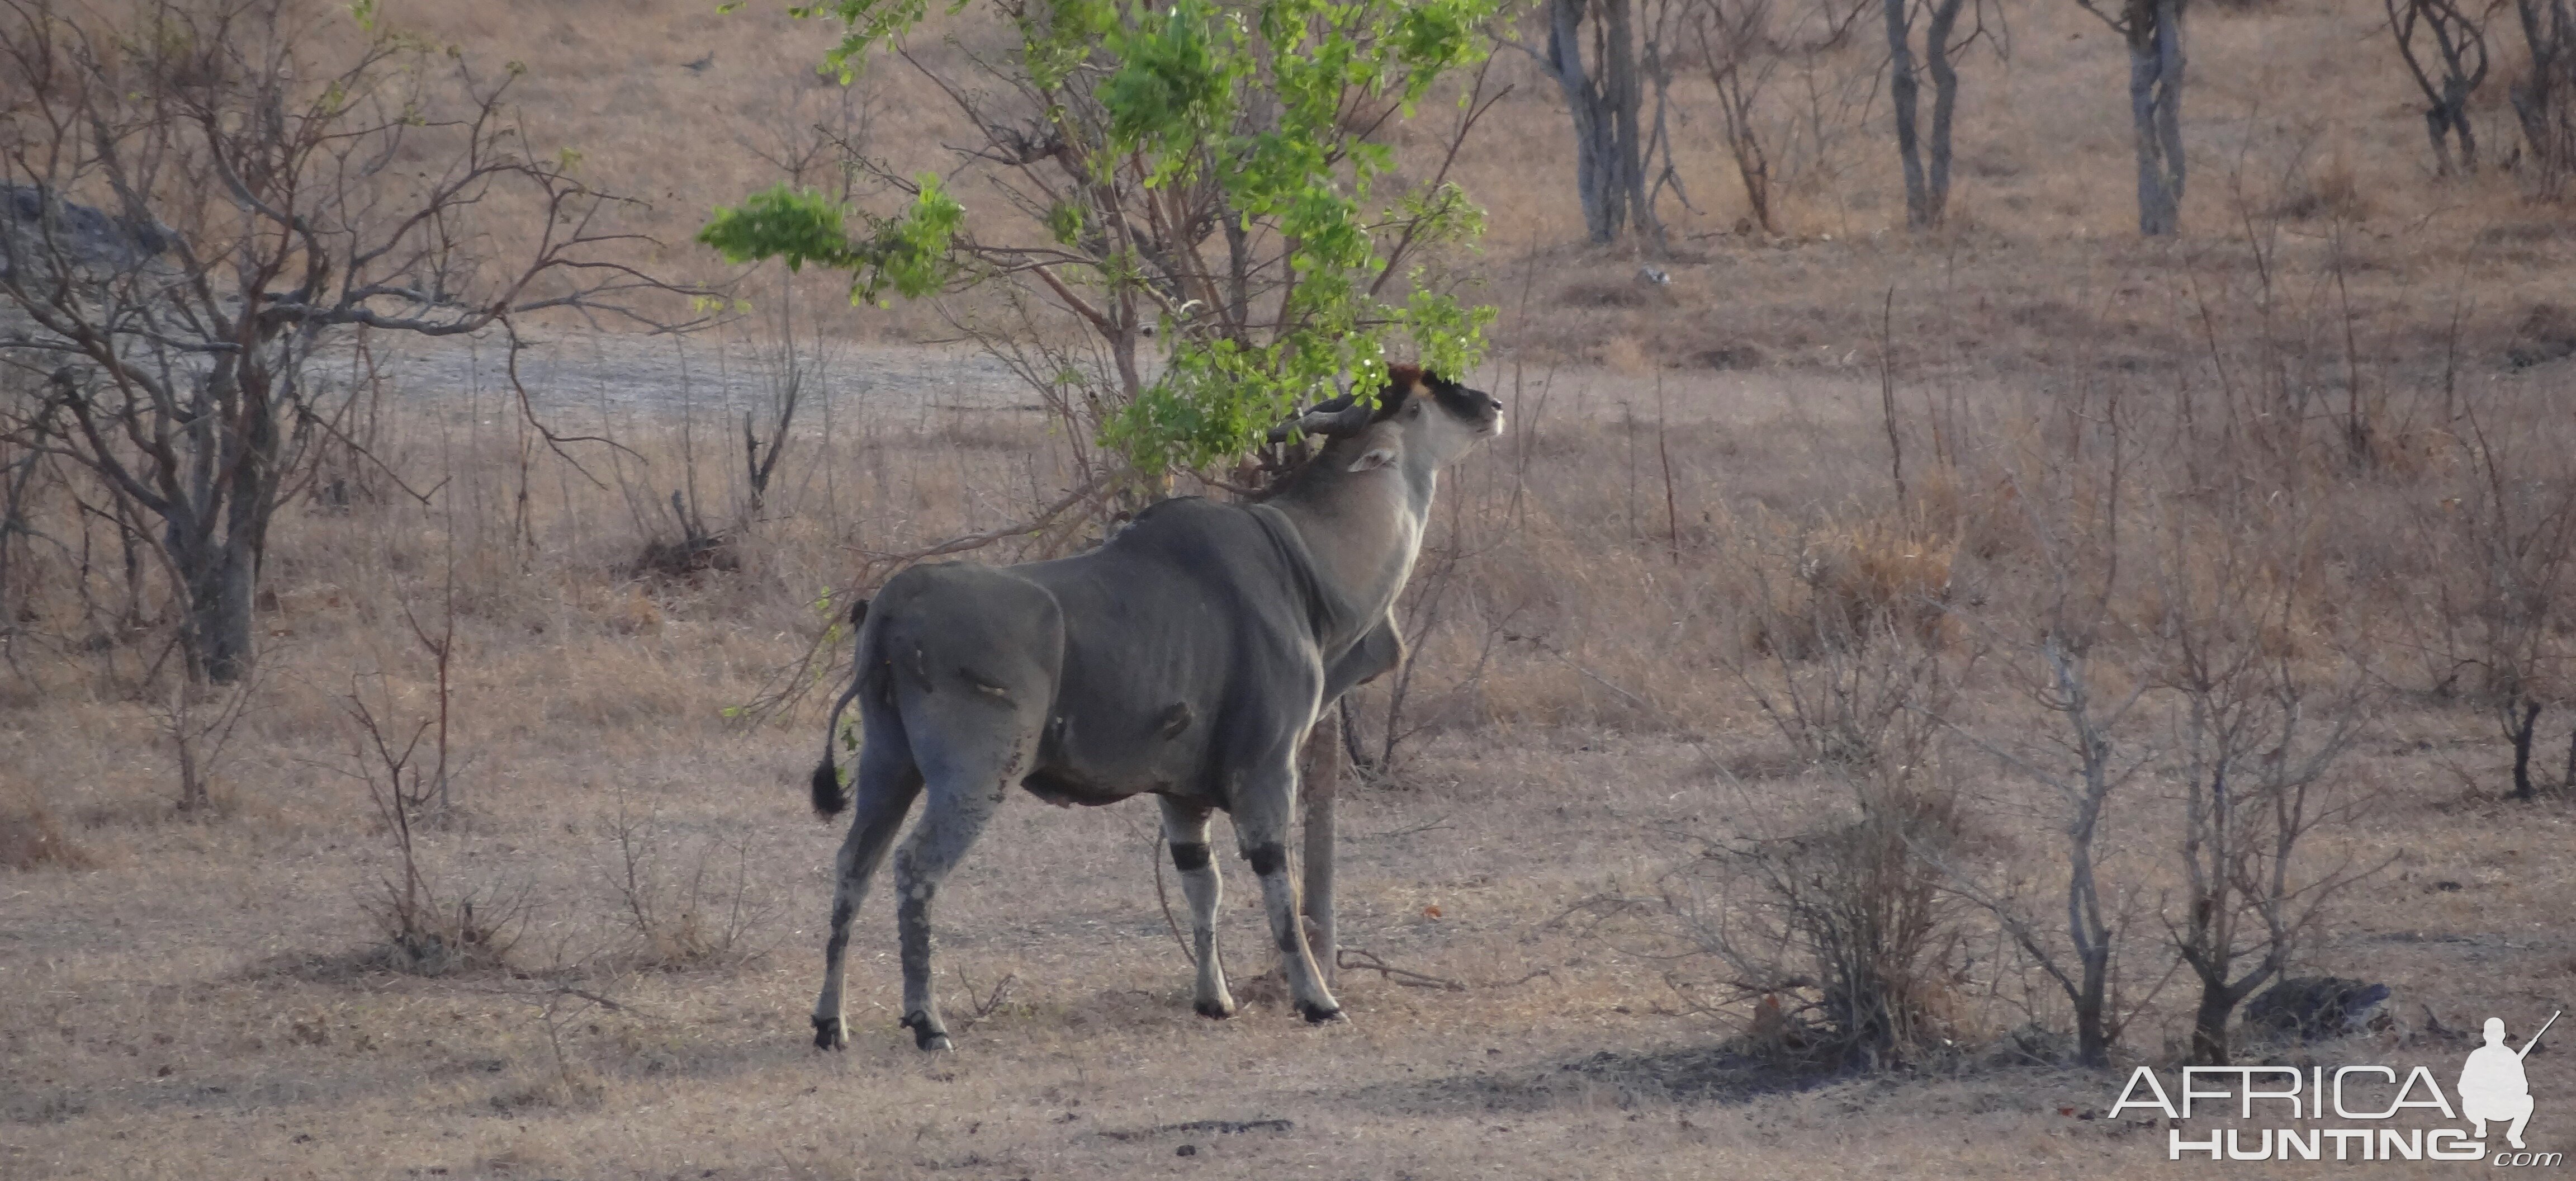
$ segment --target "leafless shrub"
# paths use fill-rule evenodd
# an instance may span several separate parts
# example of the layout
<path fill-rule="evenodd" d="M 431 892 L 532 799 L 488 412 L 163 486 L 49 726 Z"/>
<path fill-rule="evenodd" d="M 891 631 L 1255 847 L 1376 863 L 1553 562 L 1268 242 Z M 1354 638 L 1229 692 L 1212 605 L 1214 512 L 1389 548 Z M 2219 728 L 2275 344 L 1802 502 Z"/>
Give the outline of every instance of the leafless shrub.
<path fill-rule="evenodd" d="M 2124 648 L 2137 639 L 2120 608 L 2135 576 L 2121 565 L 2121 522 L 2137 445 L 2123 428 L 2121 402 L 2115 397 L 2070 409 L 2067 429 L 2016 498 L 2025 511 L 2037 566 L 2028 573 L 2027 597 L 1991 604 L 1977 626 L 2001 678 L 2028 713 L 2012 712 L 1989 724 L 1950 727 L 2012 774 L 2024 777 L 2057 800 L 2064 846 L 2050 873 L 2064 872 L 2063 908 L 2034 909 L 2023 895 L 2025 879 L 2008 871 L 2000 879 L 1944 857 L 1950 886 L 1981 906 L 2062 992 L 2072 1009 L 2081 1064 L 2103 1066 L 2127 1019 L 2116 994 L 2123 926 L 2118 907 L 2106 904 L 2101 858 L 2107 809 L 2150 764 L 2154 755 L 2124 737 L 2148 687 L 2124 666 Z M 2051 909 L 2063 916 L 2063 939 L 2049 932 Z"/>
<path fill-rule="evenodd" d="M 2478 165 L 2478 145 L 2467 107 L 2487 77 L 2491 63 L 2485 34 L 2505 0 L 2384 0 L 2391 32 L 2403 62 L 2426 99 L 2425 122 L 2439 175 L 2476 172 Z"/>
<path fill-rule="evenodd" d="M 637 943 L 635 959 L 639 966 L 672 970 L 736 962 L 753 953 L 752 932 L 773 916 L 774 907 L 755 887 L 749 840 L 704 840 L 686 857 L 687 869 L 673 871 L 663 831 L 652 812 L 637 815 L 621 786 L 617 815 L 608 828 L 617 850 L 617 861 L 602 867 Z"/>
<path fill-rule="evenodd" d="M 546 1039 L 551 1072 L 532 1082 L 515 1086 L 491 1097 L 491 1106 L 504 1112 L 525 1108 L 586 1108 L 599 1102 L 606 1090 L 596 1070 L 583 1061 L 571 1045 L 580 1026 L 595 1034 L 600 1032 L 599 1022 L 611 1016 L 634 1017 L 637 1011 L 616 996 L 624 976 L 600 981 L 582 965 L 562 965 L 550 971 L 527 975 L 524 983 L 516 982 L 490 990 L 521 1005 Z"/>
<path fill-rule="evenodd" d="M 1779 195 L 1808 183 L 1841 133 L 1845 118 L 1859 102 L 1854 84 L 1866 90 L 1869 80 L 1855 71 L 1836 71 L 1838 52 L 1848 44 L 1865 5 L 1827 0 L 1701 0 L 1685 9 L 1684 21 L 1700 65 L 1716 91 L 1724 142 L 1751 211 L 1750 223 L 1773 235 L 1782 232 Z M 1773 86 L 1792 84 L 1798 92 L 1783 99 Z"/>
<path fill-rule="evenodd" d="M 1745 538 L 1740 548 L 1744 578 L 1751 584 L 1737 643 L 1723 650 L 1724 666 L 1806 766 L 1871 767 L 1892 747 L 1907 755 L 1927 748 L 1929 721 L 1946 707 L 1948 690 L 1938 630 L 1939 597 L 1947 592 L 1948 555 L 1930 546 L 1890 545 L 1873 533 L 1827 528 L 1792 558 L 1762 537 Z M 1793 563 L 1795 578 L 1783 579 L 1780 567 Z"/>
<path fill-rule="evenodd" d="M 340 773 L 363 784 L 392 847 L 393 867 L 378 876 L 378 887 L 364 905 L 387 941 L 387 963 L 397 969 L 432 976 L 459 969 L 497 966 L 506 960 L 527 915 L 527 898 L 472 887 L 456 888 L 440 881 L 427 864 L 421 833 L 427 822 L 455 815 L 454 779 L 466 763 L 451 751 L 455 628 L 454 555 L 450 551 L 437 630 L 433 632 L 406 603 L 403 621 L 432 668 L 432 701 L 427 717 L 404 719 L 384 673 L 354 676 L 338 703 L 350 729 L 351 753 Z"/>
<path fill-rule="evenodd" d="M 1827 825 L 1785 836 L 1706 842 L 1697 858 L 1665 875 L 1661 894 L 1693 945 L 1724 968 L 1714 985 L 1678 986 L 1702 1010 L 1751 1006 L 1746 1031 L 1748 1044 L 1777 1058 L 1823 1065 L 1880 1068 L 1911 1062 L 1953 1038 L 1945 996 L 1960 976 L 1964 909 L 1926 852 L 1943 849 L 1959 837 L 1961 819 L 1957 801 L 1918 763 L 1853 774 L 1851 802 Z"/>
<path fill-rule="evenodd" d="M 2371 871 L 2346 864 L 2318 867 L 2312 837 L 2355 821 L 2362 799 L 2326 772 L 2358 739 L 2368 718 L 2369 681 L 2342 651 L 2311 651 L 2328 640 L 2308 616 L 2326 589 L 2314 571 L 2314 498 L 2231 506 L 2215 521 L 2177 506 L 2160 513 L 2154 576 L 2163 658 L 2155 677 L 2168 710 L 2182 814 L 2177 846 L 2185 883 L 2179 907 L 2168 906 L 2162 920 L 2183 964 L 2201 987 L 2190 1039 L 2193 1062 L 2224 1066 L 2229 1060 L 2228 1024 L 2237 1005 L 2286 971 L 2335 894 Z"/>
<path fill-rule="evenodd" d="M 207 684 L 182 677 L 173 679 L 164 700 L 153 704 L 152 715 L 164 735 L 169 739 L 178 769 L 179 810 L 185 813 L 200 813 L 214 807 L 213 787 L 217 770 L 257 688 L 257 670 L 253 669 L 231 684 Z"/>
<path fill-rule="evenodd" d="M 2509 98 L 2539 178 L 2539 192 L 2552 200 L 2561 194 L 2571 173 L 2576 173 L 2576 5 L 2567 0 L 2513 0 L 2529 63 L 2525 74 L 2509 86 Z"/>
<path fill-rule="evenodd" d="M 2576 571 L 2576 481 L 2568 478 L 2560 443 L 2508 417 L 2512 408 L 2486 404 L 2475 396 L 2461 400 L 2457 431 L 2461 461 L 2440 495 L 2419 498 L 2409 531 L 2431 591 L 2410 605 L 2418 650 L 2424 654 L 2430 686 L 2437 695 L 2457 694 L 2492 710 L 2513 753 L 2512 796 L 2528 801 L 2543 789 L 2532 765 L 2543 712 L 2569 694 L 2569 646 L 2560 599 Z M 2576 780 L 2576 736 L 2571 736 L 2566 781 Z"/>
<path fill-rule="evenodd" d="M 1661 895 L 1692 948 L 1724 967 L 1715 985 L 1676 985 L 1703 1011 L 1739 1011 L 1748 1004 L 1747 1042 L 1774 1057 L 1824 1064 L 1896 1065 L 1955 1038 L 1942 998 L 1957 981 L 1965 906 L 1943 886 L 1940 855 L 1959 841 L 1964 823 L 1958 799 L 1940 779 L 1938 717 L 1950 706 L 1951 670 L 1942 648 L 1912 625 L 1925 596 L 1904 562 L 1883 583 L 1854 572 L 1821 575 L 1807 555 L 1785 552 L 1795 533 L 1777 530 L 1739 546 L 1754 593 L 1742 596 L 1741 641 L 1720 651 L 1726 668 L 1794 751 L 1801 772 L 1793 782 L 1841 784 L 1849 798 L 1822 824 L 1781 833 L 1695 840 L 1697 855 L 1665 876 Z M 1774 586 L 1783 567 L 1798 571 L 1788 587 Z"/>

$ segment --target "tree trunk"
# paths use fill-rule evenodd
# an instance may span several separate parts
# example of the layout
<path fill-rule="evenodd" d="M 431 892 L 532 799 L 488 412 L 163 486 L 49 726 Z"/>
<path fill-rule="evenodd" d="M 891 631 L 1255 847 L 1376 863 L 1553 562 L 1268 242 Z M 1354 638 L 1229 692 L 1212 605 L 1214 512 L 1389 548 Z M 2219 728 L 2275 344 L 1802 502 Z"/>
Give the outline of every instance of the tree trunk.
<path fill-rule="evenodd" d="M 2576 50 L 2576 20 L 2572 20 L 2567 0 L 2515 0 L 2516 12 L 2531 63 L 2524 77 L 2509 87 L 2509 97 L 2527 144 L 2546 177 L 2567 167 L 2568 147 L 2559 109 L 2567 99 L 2562 92 L 2569 81 L 2567 56 Z"/>
<path fill-rule="evenodd" d="M 2203 977 L 2201 998 L 2196 1009 L 2192 1034 L 2191 1063 L 2195 1065 L 2224 1066 L 2229 1064 L 2229 1043 L 2227 1027 L 2237 999 L 2223 980 L 2213 980 Z"/>
<path fill-rule="evenodd" d="M 1652 216 L 1647 207 L 1640 120 L 1642 97 L 1630 0 L 1548 0 L 1549 34 L 1544 66 L 1563 94 L 1576 137 L 1577 185 L 1589 240 L 1599 245 L 1615 242 L 1628 227 L 1633 211 L 1638 229 L 1652 231 Z M 1583 19 L 1596 2 L 1600 13 L 1594 27 L 1596 79 L 1583 61 Z"/>
<path fill-rule="evenodd" d="M 1323 710 L 1308 735 L 1301 758 L 1300 789 L 1304 804 L 1304 850 L 1302 860 L 1302 912 L 1308 921 L 1309 947 L 1328 986 L 1335 983 L 1337 960 L 1337 930 L 1334 893 L 1336 796 L 1342 775 L 1344 746 L 1341 734 L 1341 713 L 1337 703 Z"/>
<path fill-rule="evenodd" d="M 1881 0 L 1890 58 L 1889 65 L 1891 107 L 1906 192 L 1907 220 L 1909 227 L 1921 228 L 1932 224 L 1927 183 L 1918 140 L 1917 119 L 1919 86 L 1910 38 L 1910 0 Z"/>
<path fill-rule="evenodd" d="M 2506 707 L 2506 730 L 2514 752 L 2512 798 L 2526 801 L 2534 798 L 2535 791 L 2530 772 L 2530 766 L 2537 722 L 2543 707 L 2538 701 L 2526 700 Z"/>
<path fill-rule="evenodd" d="M 0 464 L 0 472 L 5 472 L 5 498 L 0 500 L 0 635 L 14 630 L 26 602 L 32 600 L 32 587 L 25 590 L 16 589 L 10 558 L 20 536 L 33 536 L 26 522 L 25 506 L 42 453 L 31 448 L 22 455 L 12 455 L 6 464 Z"/>
<path fill-rule="evenodd" d="M 253 614 L 260 550 L 253 538 L 243 535 L 191 545 L 174 542 L 172 553 L 188 586 L 188 625 L 183 639 L 192 677 L 216 684 L 231 684 L 250 671 L 253 654 Z"/>
<path fill-rule="evenodd" d="M 2445 80 L 2440 101 L 2429 105 L 2425 113 L 2428 131 L 2436 157 L 2438 174 L 2447 175 L 2460 174 L 2474 174 L 2477 168 L 2477 144 L 2474 131 L 2466 112 L 2472 86 L 2466 79 L 2451 77 Z M 2455 140 L 2458 145 L 2456 160 L 2449 144 Z"/>
<path fill-rule="evenodd" d="M 1600 0 L 1606 37 L 1604 91 L 1611 113 L 1617 168 L 1613 201 L 1625 205 L 1625 221 L 1642 234 L 1652 236 L 1656 229 L 1647 198 L 1641 119 L 1643 92 L 1635 46 L 1631 0 Z"/>
<path fill-rule="evenodd" d="M 1600 245 L 1615 240 L 1619 230 L 1618 210 L 1611 198 L 1615 165 L 1611 152 L 1612 124 L 1581 56 L 1582 19 L 1589 0 L 1549 0 L 1548 66 L 1566 102 L 1576 139 L 1577 189 L 1589 240 Z"/>
<path fill-rule="evenodd" d="M 2110 1040 L 2107 1007 L 2107 946 L 2086 952 L 2082 957 L 2082 976 L 2080 992 L 2075 1006 L 2078 1031 L 2078 1064 L 2090 1067 L 2107 1066 Z"/>
<path fill-rule="evenodd" d="M 1966 0 L 1935 0 L 1927 30 L 1928 71 L 1933 83 L 1934 96 L 1928 150 L 1928 174 L 1926 204 L 1929 225 L 1938 225 L 1945 219 L 1952 164 L 1952 133 L 1959 86 L 1952 41 Z"/>
<path fill-rule="evenodd" d="M 2455 174 L 2454 162 L 2448 142 L 2451 125 L 2450 112 L 2439 105 L 2428 107 L 2425 113 L 2429 140 L 2436 160 L 2438 176 L 2451 176 Z"/>
<path fill-rule="evenodd" d="M 2183 0 L 2136 0 L 2130 5 L 2126 30 L 2132 65 L 2130 92 L 2138 172 L 2137 182 L 2140 232 L 2146 236 L 2166 236 L 2178 232 L 2179 209 L 2184 193 L 2186 170 L 2180 135 L 2180 108 L 2185 61 L 2182 24 Z"/>
<path fill-rule="evenodd" d="M 2094 801 L 2070 831 L 2068 906 L 2069 935 L 2079 962 L 2080 974 L 2072 1000 L 2078 1029 L 2080 1064 L 2095 1067 L 2107 1065 L 2111 1038 L 2107 995 L 2111 932 L 2101 918 L 2092 850 L 2101 797 L 2097 790 Z"/>

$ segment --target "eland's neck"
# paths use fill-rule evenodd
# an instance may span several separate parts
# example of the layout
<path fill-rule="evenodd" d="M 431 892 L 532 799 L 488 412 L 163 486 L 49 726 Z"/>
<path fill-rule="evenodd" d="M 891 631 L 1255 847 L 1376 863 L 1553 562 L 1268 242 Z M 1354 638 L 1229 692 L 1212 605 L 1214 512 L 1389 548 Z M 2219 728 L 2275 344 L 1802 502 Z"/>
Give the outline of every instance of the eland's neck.
<path fill-rule="evenodd" d="M 1356 440 L 1341 440 L 1326 448 L 1268 502 L 1291 519 L 1315 562 L 1318 576 L 1328 592 L 1340 599 L 1335 614 L 1362 631 L 1381 617 L 1401 592 L 1419 553 L 1437 483 L 1437 466 L 1408 457 L 1364 471 L 1348 470 L 1363 450 Z"/>

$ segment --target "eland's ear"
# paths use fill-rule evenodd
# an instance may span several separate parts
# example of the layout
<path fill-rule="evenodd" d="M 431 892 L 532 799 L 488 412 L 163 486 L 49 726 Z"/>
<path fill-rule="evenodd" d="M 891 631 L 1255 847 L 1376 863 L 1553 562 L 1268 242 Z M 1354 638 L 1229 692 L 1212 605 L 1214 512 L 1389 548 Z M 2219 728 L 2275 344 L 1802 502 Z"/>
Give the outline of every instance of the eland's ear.
<path fill-rule="evenodd" d="M 1354 473 L 1367 471 L 1386 466 L 1396 460 L 1398 452 L 1393 444 L 1381 444 L 1367 450 L 1352 463 L 1347 470 Z"/>

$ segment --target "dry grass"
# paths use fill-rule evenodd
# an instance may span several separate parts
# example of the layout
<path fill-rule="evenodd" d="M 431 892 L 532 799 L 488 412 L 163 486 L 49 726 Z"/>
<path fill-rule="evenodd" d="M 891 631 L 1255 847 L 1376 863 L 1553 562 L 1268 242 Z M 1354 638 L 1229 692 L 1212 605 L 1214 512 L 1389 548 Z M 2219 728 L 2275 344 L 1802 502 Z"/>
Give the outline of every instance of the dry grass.
<path fill-rule="evenodd" d="M 57 814 L 38 792 L 22 786 L 11 793 L 12 797 L 0 805 L 0 869 L 26 871 L 49 867 L 78 871 L 97 867 L 97 860 L 82 846 L 69 839 Z"/>

